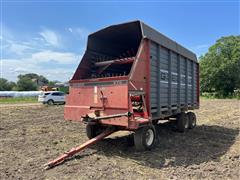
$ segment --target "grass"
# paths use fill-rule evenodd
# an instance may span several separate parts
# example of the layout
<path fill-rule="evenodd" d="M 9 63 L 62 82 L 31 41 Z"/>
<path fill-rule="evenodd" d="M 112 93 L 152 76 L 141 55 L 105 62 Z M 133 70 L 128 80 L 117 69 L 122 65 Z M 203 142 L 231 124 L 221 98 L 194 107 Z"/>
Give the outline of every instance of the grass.
<path fill-rule="evenodd" d="M 38 102 L 37 97 L 12 97 L 14 98 L 10 97 L 12 98 L 0 98 L 0 104 L 10 104 L 25 103 L 36 103 Z"/>
<path fill-rule="evenodd" d="M 216 92 L 204 92 L 201 94 L 201 98 L 204 99 L 236 99 L 240 100 L 240 90 L 236 90 L 233 94 L 226 96 L 224 96 Z"/>
<path fill-rule="evenodd" d="M 240 100 L 240 96 L 225 96 L 227 97 L 219 96 L 213 96 L 205 95 L 201 95 L 200 98 L 205 99 L 236 99 Z"/>

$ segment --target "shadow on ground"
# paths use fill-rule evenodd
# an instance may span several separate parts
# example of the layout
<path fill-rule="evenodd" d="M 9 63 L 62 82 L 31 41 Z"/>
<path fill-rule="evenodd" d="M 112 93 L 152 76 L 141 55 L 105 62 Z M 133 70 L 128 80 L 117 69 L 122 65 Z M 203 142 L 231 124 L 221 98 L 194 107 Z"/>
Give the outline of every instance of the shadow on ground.
<path fill-rule="evenodd" d="M 155 148 L 150 151 L 138 152 L 134 149 L 133 143 L 129 143 L 129 139 L 131 139 L 131 135 L 120 137 L 112 138 L 108 138 L 90 147 L 92 148 L 90 149 L 98 151 L 98 153 L 110 157 L 118 156 L 127 159 L 131 159 L 140 164 L 146 166 L 153 168 L 159 168 L 173 166 L 181 166 L 186 167 L 190 165 L 197 165 L 204 162 L 213 161 L 220 161 L 220 157 L 225 154 L 232 145 L 234 143 L 235 139 L 238 134 L 238 129 L 232 129 L 226 128 L 219 126 L 208 126 L 204 125 L 198 126 L 194 129 L 187 132 L 183 133 L 174 132 L 171 125 L 166 124 L 156 125 L 156 129 L 158 133 L 158 141 Z M 81 155 L 77 155 L 72 158 L 75 159 L 81 159 Z"/>

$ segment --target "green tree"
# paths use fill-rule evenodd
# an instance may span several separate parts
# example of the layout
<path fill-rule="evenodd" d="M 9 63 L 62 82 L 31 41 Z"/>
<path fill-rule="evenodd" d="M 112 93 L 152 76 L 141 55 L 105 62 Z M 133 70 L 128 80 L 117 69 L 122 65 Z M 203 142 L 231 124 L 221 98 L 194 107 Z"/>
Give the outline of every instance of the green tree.
<path fill-rule="evenodd" d="M 30 79 L 38 85 L 36 86 L 40 86 L 47 85 L 49 81 L 48 80 L 48 79 L 41 75 L 40 75 L 33 73 L 30 73 L 22 75 L 21 74 L 17 77 L 20 79 L 22 78 L 26 78 Z"/>
<path fill-rule="evenodd" d="M 49 80 L 43 76 L 41 74 L 38 78 L 38 83 L 42 83 L 43 85 L 47 85 L 49 82 Z"/>
<path fill-rule="evenodd" d="M 10 83 L 7 79 L 1 78 L 0 79 L 0 91 L 8 91 L 13 90 L 13 88 L 17 85 L 15 83 L 10 81 Z"/>
<path fill-rule="evenodd" d="M 227 37 L 223 37 L 217 40 L 215 44 L 209 48 L 209 51 L 205 55 L 200 57 L 200 84 L 201 92 L 217 92 L 221 96 L 227 96 L 232 94 L 235 89 L 240 89 L 240 36 L 229 36 Z"/>
<path fill-rule="evenodd" d="M 30 78 L 25 76 L 20 75 L 18 76 L 19 80 L 17 82 L 17 90 L 22 91 L 33 91 L 37 90 L 37 86 L 36 82 L 35 82 L 31 79 Z"/>
<path fill-rule="evenodd" d="M 54 81 L 50 81 L 48 82 L 48 86 L 53 87 L 57 84 L 55 83 L 57 83 L 61 82 L 56 80 Z"/>

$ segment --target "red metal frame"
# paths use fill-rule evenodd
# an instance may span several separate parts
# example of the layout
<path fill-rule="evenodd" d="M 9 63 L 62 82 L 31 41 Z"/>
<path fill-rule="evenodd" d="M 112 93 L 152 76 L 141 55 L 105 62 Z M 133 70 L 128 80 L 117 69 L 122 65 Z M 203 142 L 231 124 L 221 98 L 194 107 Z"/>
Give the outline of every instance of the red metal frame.
<path fill-rule="evenodd" d="M 69 81 L 70 85 L 72 83 L 79 83 L 84 82 L 82 83 L 91 82 L 103 82 L 107 81 L 122 80 L 128 80 L 128 76 L 118 76 L 116 77 L 99 78 L 89 79 L 73 80 L 71 80 Z"/>
<path fill-rule="evenodd" d="M 66 99 L 67 99 L 65 107 L 64 112 L 65 119 L 69 120 L 73 120 L 80 121 L 82 116 L 89 114 L 93 114 L 96 109 L 102 110 L 101 113 L 102 116 L 123 113 L 128 112 L 128 83 L 124 84 L 110 85 L 101 87 L 95 86 L 86 86 L 82 85 L 78 87 L 79 83 L 73 83 L 77 87 L 71 86 L 70 89 L 70 95 L 68 95 Z M 115 118 L 113 123 L 111 120 L 105 120 L 103 124 L 109 124 L 123 126 L 127 126 L 128 119 L 125 117 L 120 118 Z M 101 93 L 102 92 L 106 99 L 104 107 L 103 106 L 103 101 Z"/>
<path fill-rule="evenodd" d="M 102 78 L 84 79 L 74 79 L 70 81 L 70 95 L 68 95 L 66 99 L 66 103 L 64 113 L 65 119 L 70 120 L 75 120 L 80 121 L 82 120 L 81 116 L 88 114 L 89 116 L 94 115 L 94 110 L 101 110 L 101 116 L 105 116 L 110 115 L 128 112 L 133 112 L 132 106 L 131 104 L 132 102 L 129 96 L 129 91 L 141 91 L 145 93 L 144 97 L 145 105 L 146 110 L 142 113 L 135 113 L 130 117 L 122 117 L 114 118 L 98 122 L 107 125 L 113 125 L 121 127 L 119 128 L 132 129 L 137 129 L 143 120 L 139 121 L 139 117 L 145 118 L 144 123 L 150 119 L 149 95 L 150 89 L 149 78 L 150 80 L 150 59 L 149 40 L 143 39 L 141 42 L 139 49 L 136 56 L 133 61 L 132 68 L 128 76 L 106 77 Z M 99 82 L 114 82 L 114 85 L 106 85 L 108 86 L 101 85 L 99 88 L 98 85 L 86 86 L 83 84 L 88 83 L 97 83 Z M 103 104 L 100 99 L 100 90 L 106 97 L 106 103 L 103 108 Z M 81 65 L 87 64 L 86 62 L 82 62 L 76 71 L 74 76 L 76 76 L 80 73 L 79 69 Z M 120 81 L 127 81 L 127 84 L 121 84 Z"/>

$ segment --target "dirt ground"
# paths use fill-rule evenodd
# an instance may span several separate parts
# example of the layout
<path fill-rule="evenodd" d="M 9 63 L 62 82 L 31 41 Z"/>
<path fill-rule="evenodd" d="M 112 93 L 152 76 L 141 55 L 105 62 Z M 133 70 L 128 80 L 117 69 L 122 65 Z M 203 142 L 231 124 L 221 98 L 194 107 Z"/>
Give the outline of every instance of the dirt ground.
<path fill-rule="evenodd" d="M 127 136 L 120 136 L 120 133 L 114 135 L 76 155 L 64 163 L 50 170 L 44 170 L 42 165 L 61 154 L 65 151 L 87 140 L 85 133 L 85 126 L 81 123 L 66 121 L 63 118 L 63 106 L 56 106 L 52 107 L 42 106 L 31 106 L 5 107 L 1 106 L 0 113 L 0 179 L 197 179 L 201 178 L 216 179 L 239 179 L 240 157 L 240 139 L 239 135 L 240 115 L 240 101 L 234 100 L 201 100 L 201 109 L 195 112 L 197 113 L 198 125 L 196 128 L 185 133 L 180 133 L 173 131 L 171 127 L 166 125 L 157 125 L 158 137 L 158 142 L 154 150 L 142 152 L 136 152 L 134 148 L 127 140 Z"/>

